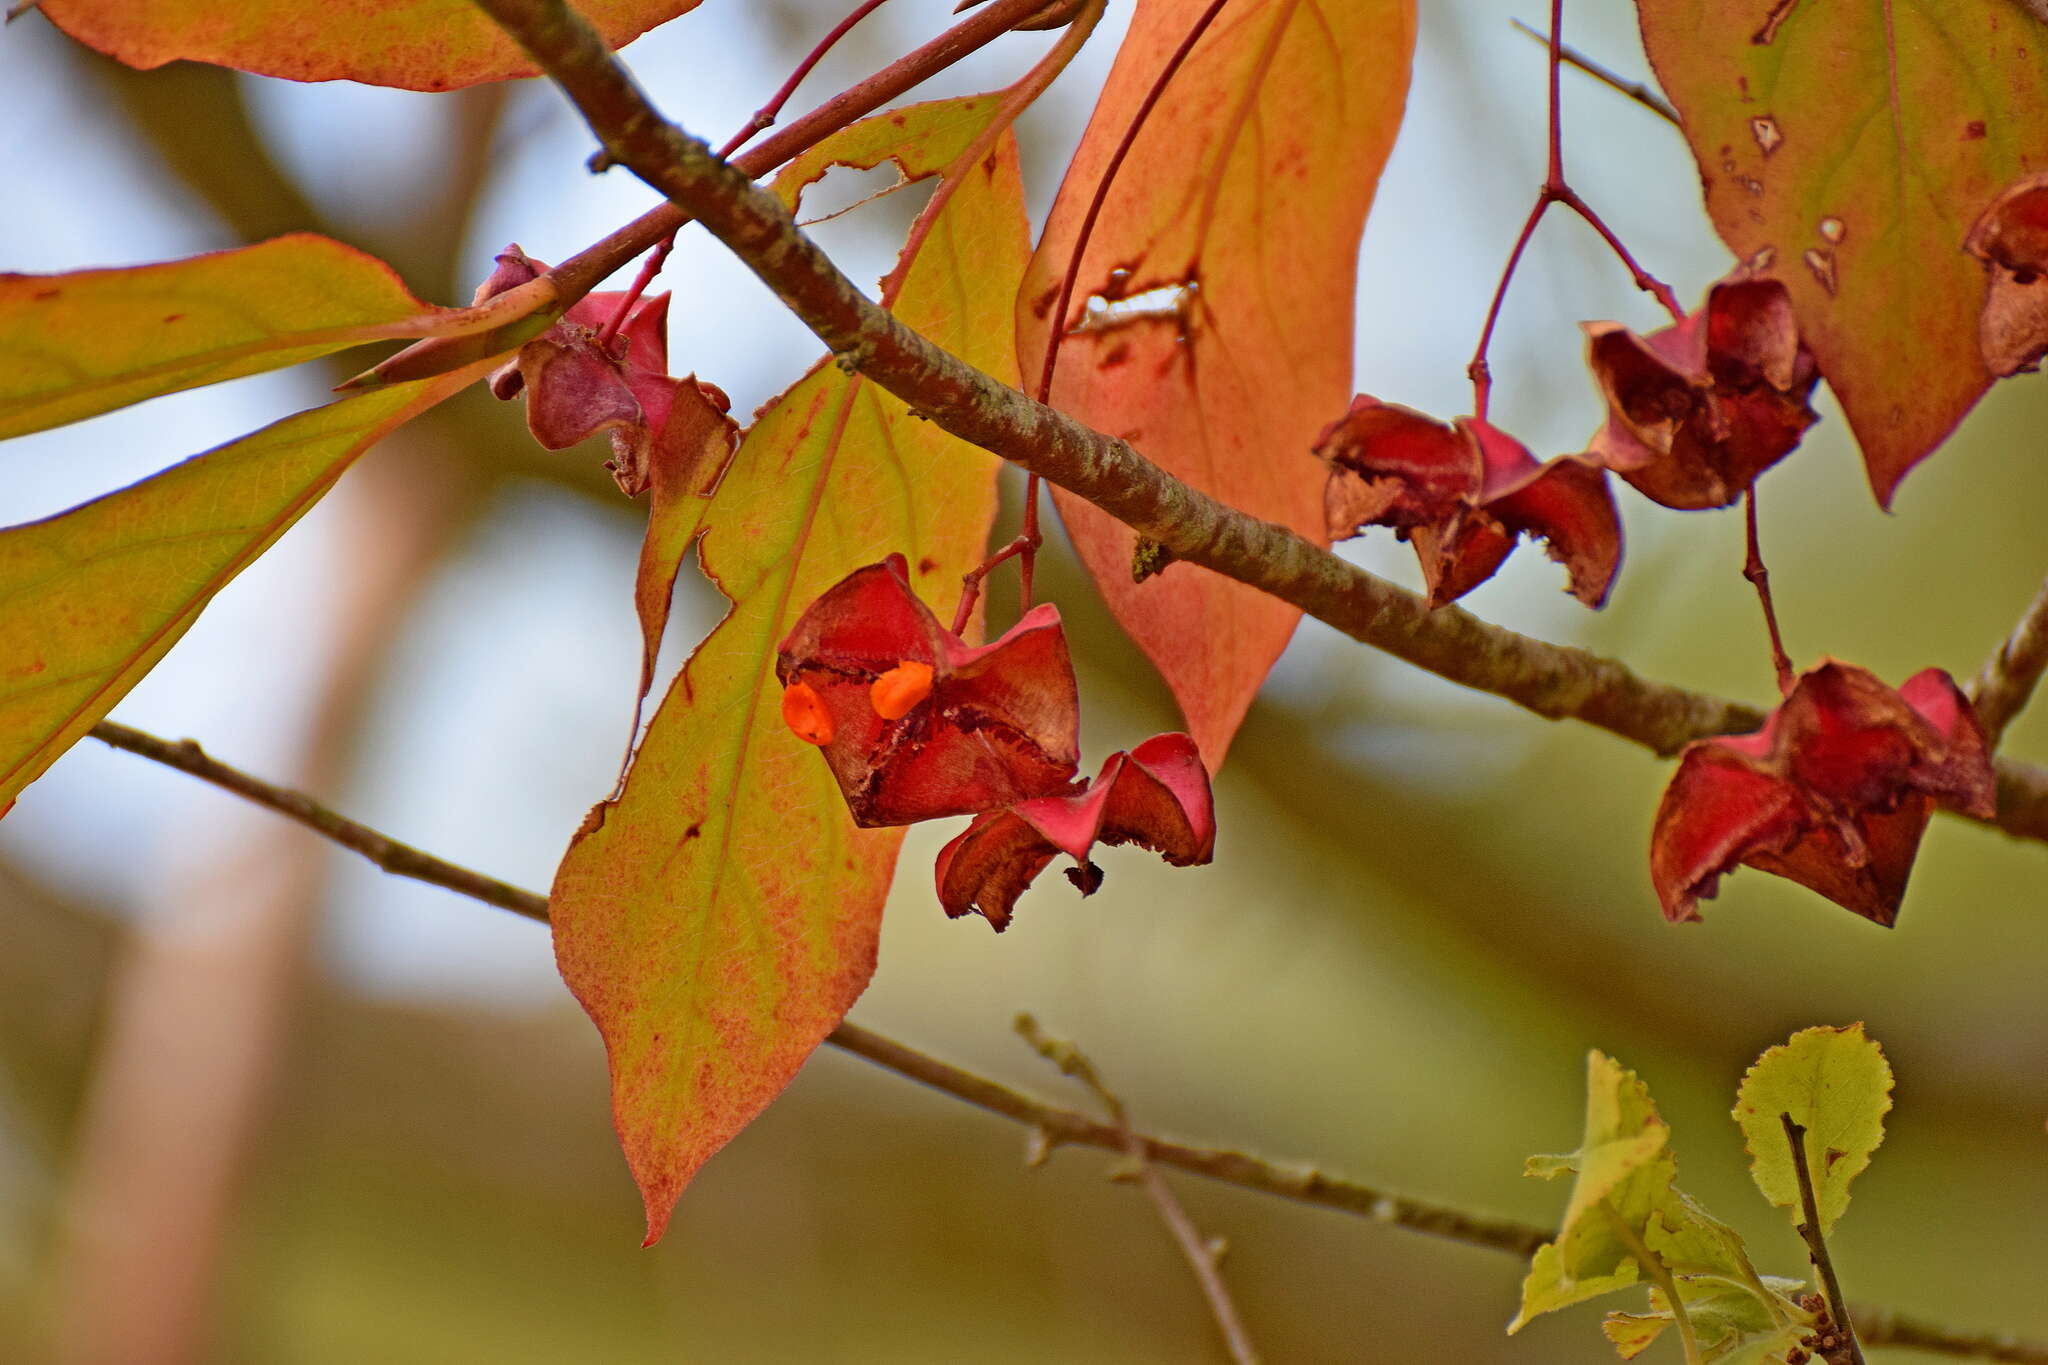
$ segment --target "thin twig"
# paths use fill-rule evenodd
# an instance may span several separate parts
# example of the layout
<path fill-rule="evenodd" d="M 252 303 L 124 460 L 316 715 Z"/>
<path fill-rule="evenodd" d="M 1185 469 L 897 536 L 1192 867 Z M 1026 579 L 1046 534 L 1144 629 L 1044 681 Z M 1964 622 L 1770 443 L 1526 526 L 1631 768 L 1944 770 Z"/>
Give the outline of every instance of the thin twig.
<path fill-rule="evenodd" d="M 1154 1204 L 1192 1271 L 1235 1365 L 1258 1365 L 1258 1355 L 1220 1272 L 1221 1244 L 1206 1239 L 1147 1157 L 1145 1146 L 1132 1129 L 1125 1106 L 1076 1044 L 1047 1037 L 1029 1013 L 1017 1014 L 1014 1028 L 1038 1054 L 1087 1087 L 1103 1105 L 1123 1139 L 1137 1181 Z"/>
<path fill-rule="evenodd" d="M 1781 695 L 1789 695 L 1794 684 L 1794 671 L 1784 646 L 1769 584 L 1769 575 L 1760 547 L 1756 486 L 1752 482 L 1745 495 L 1746 549 L 1743 575 L 1756 590 L 1767 628 L 1775 676 Z"/>
<path fill-rule="evenodd" d="M 1014 1090 L 846 1020 L 827 1037 L 834 1047 L 1027 1127 L 1041 1152 L 1067 1144 L 1128 1153 L 1135 1139 L 1146 1159 L 1231 1185 L 1526 1259 L 1551 1237 L 1544 1228 L 1407 1197 L 1322 1172 L 1307 1164 L 1274 1162 L 1229 1149 L 1194 1146 L 1118 1128 Z M 303 793 L 273 784 L 213 759 L 196 743 L 171 741 L 105 720 L 91 733 L 110 745 L 200 778 L 293 820 L 365 857 L 391 874 L 426 882 L 543 923 L 548 919 L 545 898 L 418 850 L 333 811 Z M 1919 1349 L 2023 1365 L 2048 1365 L 2048 1346 L 2005 1335 L 1963 1333 L 1868 1306 L 1859 1311 L 1866 1343 L 1910 1345 Z"/>
<path fill-rule="evenodd" d="M 1595 62 L 1573 47 L 1561 44 L 1557 48 L 1561 60 L 1635 101 L 1675 126 L 1682 126 L 1681 119 L 1674 107 L 1658 92 L 1646 83 L 1631 81 Z M 1517 18 L 1511 18 L 1510 22 L 1515 28 L 1546 46 L 1552 42 L 1549 35 Z"/>
<path fill-rule="evenodd" d="M 2048 663 L 2048 581 L 2044 585 L 2001 646 L 1988 658 L 1968 690 L 1989 746 L 1995 750 L 2007 726 L 2028 703 Z"/>
<path fill-rule="evenodd" d="M 1432 610 L 1424 599 L 1356 567 L 1283 527 L 1243 514 L 1173 477 L 1120 441 L 1012 389 L 928 341 L 867 299 L 792 222 L 778 200 L 658 114 L 593 31 L 557 0 L 479 0 L 563 87 L 618 160 L 703 221 L 835 353 L 946 431 L 1077 494 L 1173 555 L 1269 593 L 1354 638 L 1453 681 L 1493 693 L 1547 717 L 1578 719 L 1670 756 L 1694 738 L 1751 731 L 1763 724 L 1761 710 L 1644 679 L 1617 661 L 1540 641 L 1481 621 L 1455 606 Z M 2026 837 L 2048 839 L 2048 770 L 2001 762 L 1999 827 Z"/>
<path fill-rule="evenodd" d="M 1789 1144 L 1802 1202 L 1803 1218 L 1799 1232 L 1808 1249 L 1810 1259 L 1822 1277 L 1835 1328 L 1845 1340 L 1852 1365 L 1864 1365 L 1864 1357 L 1822 1231 L 1816 1196 L 1804 1144 L 1807 1128 L 1795 1122 L 1789 1113 L 1781 1113 L 1781 1122 Z"/>

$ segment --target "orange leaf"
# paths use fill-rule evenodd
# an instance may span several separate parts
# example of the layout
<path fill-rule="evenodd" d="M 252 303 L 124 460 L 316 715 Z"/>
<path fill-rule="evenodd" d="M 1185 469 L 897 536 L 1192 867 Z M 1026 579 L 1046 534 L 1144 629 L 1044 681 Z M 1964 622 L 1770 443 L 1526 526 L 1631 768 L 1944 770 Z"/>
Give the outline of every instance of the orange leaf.
<path fill-rule="evenodd" d="M 1327 473 L 1309 452 L 1322 424 L 1350 399 L 1355 265 L 1359 235 L 1403 111 L 1415 26 L 1413 0 L 1243 0 L 1224 9 L 1155 107 L 1110 193 L 1083 260 L 1054 387 L 1053 404 L 1126 440 L 1163 467 L 1230 504 L 1325 544 L 1322 492 Z M 1133 533 L 1091 507 L 1058 491 L 1054 495 L 1081 555 L 1120 622 L 1163 672 L 1209 765 L 1219 765 L 1248 704 L 1293 631 L 1299 611 L 1201 568 L 1179 565 L 1139 585 L 1132 582 Z M 1198 0 L 1143 0 L 1056 202 L 1019 300 L 1020 360 L 1035 383 L 1055 300 L 1087 206 L 1139 103 L 1203 6 Z M 1086 310 L 1092 298 L 1124 306 Z"/>
<path fill-rule="evenodd" d="M 1951 0 L 1939 5 L 1799 2 L 1766 26 L 1767 6 L 1745 0 L 1638 0 L 1645 44 L 1660 81 L 1678 108 L 1701 172 L 1707 207 L 1722 238 L 1755 271 L 1786 283 L 1800 327 L 1861 446 L 1873 491 L 1887 507 L 1902 477 L 1943 441 L 1992 379 L 1979 353 L 1978 328 L 1986 293 L 1984 270 L 1961 249 L 1974 220 L 2008 183 L 2047 160 L 2048 28 L 2008 0 Z"/>
<path fill-rule="evenodd" d="M 292 234 L 243 248 L 158 264 L 47 275 L 0 274 L 0 439 L 70 423 L 147 398 L 283 367 L 375 340 L 465 334 L 497 328 L 540 311 L 554 298 L 552 283 L 539 283 L 472 309 L 444 309 L 418 301 L 388 265 L 362 251 L 314 234 Z"/>
<path fill-rule="evenodd" d="M 515 44 L 469 0 L 212 0 L 41 0 L 39 9 L 76 40 L 132 66 L 148 70 L 177 59 L 199 60 L 261 74 L 305 81 L 342 79 L 414 90 L 443 91 L 488 81 L 536 74 L 537 69 Z M 610 46 L 619 48 L 653 27 L 695 8 L 701 0 L 579 0 L 576 8 L 598 28 Z"/>
<path fill-rule="evenodd" d="M 218 592 L 318 501 L 356 457 L 395 427 L 482 376 L 478 365 L 434 380 L 395 386 L 304 412 L 57 516 L 0 531 L 0 810 L 103 717 L 170 649 Z"/>
<path fill-rule="evenodd" d="M 923 594 L 951 594 L 983 553 L 994 510 L 995 461 L 916 418 L 894 397 L 825 362 L 761 412 L 712 500 L 680 498 L 677 526 L 650 525 L 650 540 L 677 554 L 701 523 L 703 568 L 734 604 L 670 687 L 617 798 L 596 808 L 564 858 L 550 899 L 558 964 L 607 1043 L 616 1128 L 645 1202 L 649 1242 L 665 1230 L 674 1202 L 698 1168 L 768 1104 L 858 997 L 873 970 L 880 918 L 901 831 L 855 829 L 828 768 L 785 724 L 785 695 L 774 674 L 776 647 L 811 600 L 856 566 L 902 551 Z M 926 240 L 897 303 L 905 322 L 994 375 L 1015 376 L 1009 317 L 1029 243 L 1013 142 L 1006 135 L 991 158 L 975 165 Z M 914 130 L 961 116 L 958 100 L 880 115 L 843 136 L 871 137 L 880 120 L 901 118 Z M 957 146 L 906 158 L 906 175 L 934 174 L 983 127 L 996 102 L 984 99 Z"/>

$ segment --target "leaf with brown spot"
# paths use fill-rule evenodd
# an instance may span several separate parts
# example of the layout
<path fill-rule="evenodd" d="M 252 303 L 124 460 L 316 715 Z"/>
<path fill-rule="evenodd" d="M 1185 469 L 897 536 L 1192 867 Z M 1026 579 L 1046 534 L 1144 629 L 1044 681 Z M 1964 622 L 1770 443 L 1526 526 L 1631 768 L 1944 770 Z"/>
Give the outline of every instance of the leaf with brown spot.
<path fill-rule="evenodd" d="M 174 645 L 213 597 L 315 504 L 356 457 L 394 428 L 482 376 L 481 365 L 432 380 L 386 388 L 304 412 L 59 515 L 0 531 L 0 811 L 111 709 Z"/>
<path fill-rule="evenodd" d="M 551 284 L 502 295 L 488 307 L 462 310 L 434 307 L 415 298 L 389 266 L 369 254 L 316 234 L 292 234 L 251 246 L 164 263 L 50 275 L 0 274 L 0 439 L 63 425 L 153 397 L 278 368 L 382 339 L 463 334 L 499 326 L 540 309 L 553 297 Z"/>
<path fill-rule="evenodd" d="M 1324 544 L 1323 469 L 1308 451 L 1326 417 L 1350 397 L 1356 252 L 1360 232 L 1404 109 L 1415 23 L 1412 0 L 1241 0 L 1225 8 L 1165 91 L 1112 188 L 1085 255 L 1067 328 L 1082 324 L 1091 295 L 1115 301 L 1183 287 L 1172 305 L 1117 320 L 1102 318 L 1066 336 L 1050 401 L 1095 427 L 1126 438 L 1160 466 L 1228 503 Z M 1220 764 L 1247 707 L 1299 621 L 1297 609 L 1199 567 L 1178 565 L 1139 584 L 1132 581 L 1133 532 L 1087 504 L 1055 490 L 1062 517 L 1112 612 L 1165 676 L 1210 767 Z M 1142 0 L 1049 219 L 1018 304 L 1020 357 L 1035 383 L 1056 297 L 1087 206 L 1137 107 L 1203 7 L 1197 0 Z"/>
<path fill-rule="evenodd" d="M 862 991 L 873 969 L 881 912 L 901 832 L 854 828 L 829 769 L 784 724 L 775 649 L 807 605 L 854 568 L 900 551 L 917 567 L 912 586 L 929 599 L 958 589 L 961 574 L 981 560 L 994 511 L 996 461 L 918 419 L 889 394 L 827 361 L 763 410 L 710 504 L 673 530 L 686 541 L 702 516 L 701 564 L 734 605 L 671 684 L 617 799 L 603 805 L 573 842 L 556 877 L 551 903 L 558 966 L 607 1043 L 616 1127 L 645 1203 L 649 1242 L 663 1233 L 676 1199 L 699 1167 L 773 1100 Z M 934 225 L 907 277 L 895 311 L 906 323 L 989 373 L 1013 379 L 1016 369 L 1008 318 L 1029 246 L 1014 144 L 1006 135 L 988 162 L 977 163 Z M 957 118 L 962 101 L 898 111 L 913 128 Z M 907 175 L 932 175 L 952 156 L 934 143 L 929 159 L 908 156 Z M 969 141 L 997 105 L 983 97 Z M 873 119 L 841 136 L 870 135 Z"/>
<path fill-rule="evenodd" d="M 1987 291 L 1981 269 L 1960 248 L 1983 207 L 2020 174 L 2048 163 L 2048 27 L 2008 0 L 1963 0 L 1913 5 L 1871 0 L 1793 5 L 1764 42 L 1754 0 L 1637 0 L 1644 40 L 1658 78 L 1679 110 L 1702 176 L 1707 207 L 1720 235 L 1738 257 L 1788 285 L 1801 331 L 1860 443 L 1873 491 L 1887 507 L 1903 475 L 1942 442 L 1992 378 L 1979 353 L 1978 326 Z"/>
<path fill-rule="evenodd" d="M 71 37 L 128 65 L 148 70 L 182 58 L 301 81 L 347 80 L 413 90 L 444 91 L 482 82 L 537 74 L 537 69 L 512 40 L 468 0 L 129 0 L 41 0 L 37 7 Z M 578 0 L 576 7 L 616 49 L 650 29 L 695 8 L 701 0 Z"/>

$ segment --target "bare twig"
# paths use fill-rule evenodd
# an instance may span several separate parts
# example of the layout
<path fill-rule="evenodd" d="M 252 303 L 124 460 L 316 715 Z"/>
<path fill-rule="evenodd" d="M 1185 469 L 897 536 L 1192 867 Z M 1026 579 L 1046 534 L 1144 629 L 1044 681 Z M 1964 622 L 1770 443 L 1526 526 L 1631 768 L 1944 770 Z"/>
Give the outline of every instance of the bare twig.
<path fill-rule="evenodd" d="M 1018 1013 L 1013 1026 L 1031 1047 L 1063 1073 L 1080 1081 L 1097 1097 L 1118 1130 L 1134 1168 L 1132 1175 L 1151 1199 L 1194 1274 L 1214 1320 L 1236 1365 L 1258 1365 L 1258 1356 L 1220 1272 L 1221 1244 L 1205 1238 L 1148 1158 L 1145 1146 L 1131 1127 L 1125 1107 L 1076 1044 L 1047 1037 L 1029 1013 Z"/>
<path fill-rule="evenodd" d="M 1550 1237 L 1544 1228 L 1403 1196 L 1322 1172 L 1307 1164 L 1275 1162 L 1228 1149 L 1188 1145 L 1114 1126 L 1044 1102 L 845 1020 L 826 1040 L 846 1052 L 1023 1125 L 1032 1132 L 1038 1151 L 1071 1144 L 1127 1153 L 1135 1139 L 1147 1160 L 1228 1184 L 1527 1259 Z M 196 742 L 173 742 L 112 722 L 102 722 L 92 734 L 111 745 L 200 778 L 297 821 L 397 875 L 427 882 L 531 919 L 547 921 L 545 898 L 420 851 L 333 811 L 300 792 L 277 786 L 208 757 Z M 1863 1308 L 1863 1340 L 1872 1345 L 1893 1344 L 2020 1365 L 2048 1365 L 2048 1347 L 2005 1335 L 1962 1333 L 1879 1309 Z"/>
<path fill-rule="evenodd" d="M 1757 593 L 1766 625 L 1776 681 L 1781 694 L 1789 694 L 1794 684 L 1794 670 L 1784 646 L 1769 584 L 1769 573 L 1760 548 L 1756 487 L 1752 482 L 1745 495 L 1746 554 L 1742 573 Z"/>
<path fill-rule="evenodd" d="M 1835 1328 L 1844 1339 L 1852 1365 L 1864 1365 L 1864 1357 L 1822 1232 L 1815 1191 L 1804 1145 L 1807 1128 L 1795 1122 L 1789 1113 L 1781 1113 L 1781 1122 L 1788 1141 L 1802 1201 L 1803 1218 L 1798 1230 L 1807 1247 L 1810 1259 L 1822 1278 Z"/>
<path fill-rule="evenodd" d="M 1640 104 L 1675 126 L 1682 126 L 1681 119 L 1674 107 L 1658 92 L 1646 83 L 1627 80 L 1569 45 L 1559 44 L 1558 50 L 1561 61 L 1574 67 Z M 1510 19 L 1515 28 L 1546 46 L 1552 41 L 1549 35 L 1519 19 Z"/>
<path fill-rule="evenodd" d="M 1986 661 L 1968 690 L 1989 744 L 1995 750 L 2007 725 L 2027 704 L 2048 663 L 2048 581 L 2001 645 Z"/>
<path fill-rule="evenodd" d="M 479 0 L 561 84 L 617 159 L 699 218 L 835 353 L 940 427 L 1081 496 L 1171 553 L 1289 602 L 1346 634 L 1454 681 L 1499 695 L 1549 718 L 1575 717 L 1669 756 L 1696 737 L 1752 731 L 1763 723 L 1761 710 L 1644 679 L 1617 661 L 1536 640 L 1483 622 L 1454 606 L 1432 611 L 1423 598 L 1367 573 L 1285 528 L 1238 512 L 1162 471 L 1131 448 L 993 379 L 910 330 L 866 298 L 793 223 L 777 199 L 711 155 L 705 145 L 663 121 L 594 32 L 557 0 Z M 2048 839 L 2048 771 L 2001 763 L 2000 827 L 2027 837 Z"/>

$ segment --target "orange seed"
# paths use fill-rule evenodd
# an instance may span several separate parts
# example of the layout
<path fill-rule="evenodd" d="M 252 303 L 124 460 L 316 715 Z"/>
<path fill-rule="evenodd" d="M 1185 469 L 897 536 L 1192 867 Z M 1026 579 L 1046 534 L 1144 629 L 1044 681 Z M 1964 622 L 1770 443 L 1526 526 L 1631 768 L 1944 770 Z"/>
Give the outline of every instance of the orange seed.
<path fill-rule="evenodd" d="M 796 682 L 786 687 L 782 700 L 782 715 L 786 724 L 796 736 L 808 743 L 821 746 L 830 743 L 835 733 L 835 724 L 817 691 L 806 683 Z"/>
<path fill-rule="evenodd" d="M 901 661 L 898 666 L 881 674 L 872 685 L 869 693 L 874 711 L 885 720 L 896 720 L 906 715 L 930 694 L 933 684 L 933 669 L 930 664 L 919 661 Z"/>

